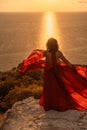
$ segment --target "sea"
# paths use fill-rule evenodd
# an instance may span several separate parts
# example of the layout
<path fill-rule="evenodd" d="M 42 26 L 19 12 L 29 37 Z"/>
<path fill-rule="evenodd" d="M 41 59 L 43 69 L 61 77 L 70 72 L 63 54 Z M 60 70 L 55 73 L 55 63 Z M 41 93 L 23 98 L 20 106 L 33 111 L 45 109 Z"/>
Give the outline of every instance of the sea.
<path fill-rule="evenodd" d="M 7 71 L 12 69 L 13 68 L 18 66 L 23 60 L 27 58 L 34 49 L 46 49 L 46 43 L 49 38 L 52 37 L 56 38 L 58 40 L 59 48 L 68 60 L 73 64 L 78 64 L 87 65 L 87 13 L 85 12 L 73 13 L 55 12 L 57 13 L 52 12 L 36 13 L 32 13 L 26 12 L 28 13 L 0 13 L 0 71 Z"/>

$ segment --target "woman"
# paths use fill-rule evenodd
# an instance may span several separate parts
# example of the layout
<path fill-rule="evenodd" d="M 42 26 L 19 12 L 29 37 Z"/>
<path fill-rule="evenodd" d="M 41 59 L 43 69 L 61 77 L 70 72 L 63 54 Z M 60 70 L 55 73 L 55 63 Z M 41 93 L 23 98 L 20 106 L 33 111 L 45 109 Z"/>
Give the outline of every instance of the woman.
<path fill-rule="evenodd" d="M 69 109 L 86 110 L 87 108 L 87 72 L 86 74 L 87 69 L 81 66 L 76 66 L 71 64 L 65 57 L 59 49 L 59 47 L 56 39 L 52 38 L 49 38 L 47 42 L 47 49 L 46 51 L 42 50 L 34 50 L 32 54 L 25 60 L 23 61 L 21 70 L 19 70 L 21 74 L 22 73 L 29 72 L 37 70 L 43 68 L 44 70 L 44 86 L 41 98 L 40 99 L 40 105 L 44 107 L 45 111 L 53 109 L 53 110 L 64 111 Z"/>

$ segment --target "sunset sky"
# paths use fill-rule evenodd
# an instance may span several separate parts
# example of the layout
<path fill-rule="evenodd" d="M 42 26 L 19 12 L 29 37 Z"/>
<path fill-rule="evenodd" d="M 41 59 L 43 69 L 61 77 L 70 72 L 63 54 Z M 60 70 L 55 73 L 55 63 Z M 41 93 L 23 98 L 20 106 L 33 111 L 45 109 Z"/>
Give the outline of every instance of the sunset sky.
<path fill-rule="evenodd" d="M 41 11 L 39 12 L 46 11 L 51 11 L 60 12 L 60 11 L 64 12 L 67 11 L 65 12 L 70 11 L 87 11 L 87 0 L 0 0 L 0 12 L 34 12 L 38 11 L 36 12 Z"/>

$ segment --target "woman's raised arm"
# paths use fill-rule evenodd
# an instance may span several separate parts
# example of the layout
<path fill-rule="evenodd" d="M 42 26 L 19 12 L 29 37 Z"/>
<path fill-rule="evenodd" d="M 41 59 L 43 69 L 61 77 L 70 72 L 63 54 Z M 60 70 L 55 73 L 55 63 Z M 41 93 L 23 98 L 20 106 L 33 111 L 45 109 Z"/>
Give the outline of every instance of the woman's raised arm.
<path fill-rule="evenodd" d="M 71 68 L 74 69 L 74 67 L 66 58 L 62 53 L 61 51 L 57 52 L 59 53 L 59 58 L 66 64 Z"/>

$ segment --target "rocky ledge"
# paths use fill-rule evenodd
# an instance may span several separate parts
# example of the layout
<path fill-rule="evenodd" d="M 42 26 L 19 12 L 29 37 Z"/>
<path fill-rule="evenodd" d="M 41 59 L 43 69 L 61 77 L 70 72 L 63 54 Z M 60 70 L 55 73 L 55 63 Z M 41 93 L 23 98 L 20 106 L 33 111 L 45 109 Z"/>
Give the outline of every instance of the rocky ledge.
<path fill-rule="evenodd" d="M 12 108 L 7 111 L 4 116 L 4 118 L 1 124 L 0 129 L 1 130 L 87 130 L 87 111 L 67 110 L 69 111 L 61 112 L 51 110 L 46 112 L 45 112 L 41 106 L 39 106 L 38 100 L 36 100 L 32 97 L 31 97 L 21 101 L 20 101 L 14 104 Z"/>

